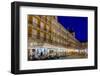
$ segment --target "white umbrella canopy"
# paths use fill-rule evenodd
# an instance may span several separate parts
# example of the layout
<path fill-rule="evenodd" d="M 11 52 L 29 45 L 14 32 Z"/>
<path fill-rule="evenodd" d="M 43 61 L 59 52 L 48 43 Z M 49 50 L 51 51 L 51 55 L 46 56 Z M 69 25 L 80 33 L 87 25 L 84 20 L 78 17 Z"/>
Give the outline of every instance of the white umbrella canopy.
<path fill-rule="evenodd" d="M 42 48 L 42 49 L 45 48 L 46 49 L 46 51 L 53 50 L 58 52 L 61 52 L 61 51 L 67 51 L 67 48 L 61 47 L 61 46 L 55 46 L 55 45 L 52 45 L 47 43 L 42 43 L 41 45 L 36 44 L 35 43 L 33 44 L 33 43 L 30 43 L 30 45 L 28 46 L 29 49 L 39 49 L 39 48 Z M 35 45 L 34 44 L 35 44 Z"/>
<path fill-rule="evenodd" d="M 68 49 L 63 47 L 57 46 L 56 46 L 49 44 L 45 43 L 43 46 L 43 47 L 55 50 L 62 51 L 60 50 L 65 50 Z"/>

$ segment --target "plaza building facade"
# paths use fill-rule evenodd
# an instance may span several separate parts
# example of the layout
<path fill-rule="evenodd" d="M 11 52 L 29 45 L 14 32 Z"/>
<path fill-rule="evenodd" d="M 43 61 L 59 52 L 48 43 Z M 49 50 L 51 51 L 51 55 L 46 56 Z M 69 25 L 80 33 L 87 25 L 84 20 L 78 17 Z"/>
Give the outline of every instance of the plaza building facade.
<path fill-rule="evenodd" d="M 73 32 L 71 32 L 63 27 L 64 26 L 60 24 L 57 20 L 57 16 L 51 16 L 35 15 L 28 15 L 28 48 L 29 52 L 31 52 L 34 50 L 32 49 L 39 50 L 38 52 L 37 50 L 38 54 L 46 55 L 44 54 L 48 55 L 46 56 L 51 55 L 51 56 L 58 55 L 65 56 L 68 52 L 73 51 L 75 51 L 75 49 L 80 49 L 82 48 L 82 44 L 75 38 L 75 33 Z"/>

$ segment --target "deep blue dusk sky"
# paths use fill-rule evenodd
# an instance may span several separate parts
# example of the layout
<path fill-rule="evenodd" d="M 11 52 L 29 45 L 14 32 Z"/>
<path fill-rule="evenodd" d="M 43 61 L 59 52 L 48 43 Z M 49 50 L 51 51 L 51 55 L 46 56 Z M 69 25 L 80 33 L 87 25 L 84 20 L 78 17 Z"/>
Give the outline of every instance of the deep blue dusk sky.
<path fill-rule="evenodd" d="M 58 22 L 59 22 L 68 30 L 76 32 L 75 33 L 75 37 L 81 42 L 87 42 L 88 40 L 87 41 L 88 37 L 88 17 L 78 17 L 64 16 L 58 16 Z"/>

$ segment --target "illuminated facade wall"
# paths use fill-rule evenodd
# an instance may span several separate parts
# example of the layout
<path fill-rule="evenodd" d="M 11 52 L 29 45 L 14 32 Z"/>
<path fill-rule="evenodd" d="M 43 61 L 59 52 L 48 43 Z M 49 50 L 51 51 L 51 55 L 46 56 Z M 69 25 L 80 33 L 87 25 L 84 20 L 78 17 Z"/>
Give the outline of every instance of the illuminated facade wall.
<path fill-rule="evenodd" d="M 44 44 L 42 43 L 47 43 L 51 45 L 54 45 L 59 47 L 70 48 L 74 48 L 78 49 L 77 48 L 79 49 L 81 44 L 74 36 L 74 35 L 67 30 L 57 21 L 57 17 L 55 16 L 41 16 L 37 15 L 39 16 L 32 15 L 28 15 L 28 42 L 30 47 L 31 43 L 34 45 L 39 45 L 37 46 L 41 45 L 40 46 Z"/>

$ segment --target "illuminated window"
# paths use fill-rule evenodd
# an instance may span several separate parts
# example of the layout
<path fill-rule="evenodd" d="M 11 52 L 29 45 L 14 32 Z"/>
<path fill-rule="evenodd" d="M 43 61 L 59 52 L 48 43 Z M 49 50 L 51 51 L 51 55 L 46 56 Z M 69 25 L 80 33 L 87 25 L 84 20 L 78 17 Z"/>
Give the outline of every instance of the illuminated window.
<path fill-rule="evenodd" d="M 44 36 L 44 33 L 41 32 L 40 35 L 43 39 Z"/>
<path fill-rule="evenodd" d="M 48 15 L 47 17 L 48 21 L 50 18 Z"/>
<path fill-rule="evenodd" d="M 44 23 L 42 22 L 40 22 L 40 28 L 43 29 L 44 29 Z"/>
<path fill-rule="evenodd" d="M 40 16 L 40 18 L 43 22 L 45 20 L 46 16 Z"/>
<path fill-rule="evenodd" d="M 55 24 L 55 20 L 52 20 L 52 24 Z"/>
<path fill-rule="evenodd" d="M 46 35 L 46 38 L 49 39 L 49 35 Z"/>
<path fill-rule="evenodd" d="M 55 37 L 53 37 L 53 41 L 55 42 Z"/>
<path fill-rule="evenodd" d="M 47 16 L 47 22 L 51 21 L 50 20 L 50 16 Z"/>
<path fill-rule="evenodd" d="M 32 21 L 35 26 L 38 22 L 38 21 L 34 16 L 32 20 Z"/>
<path fill-rule="evenodd" d="M 60 41 L 61 40 L 57 39 L 58 41 L 57 40 L 58 44 Z"/>
<path fill-rule="evenodd" d="M 48 24 L 46 27 L 47 31 L 49 31 L 50 30 Z"/>
<path fill-rule="evenodd" d="M 35 37 L 37 36 L 37 30 L 34 29 L 32 32 L 34 38 Z"/>

